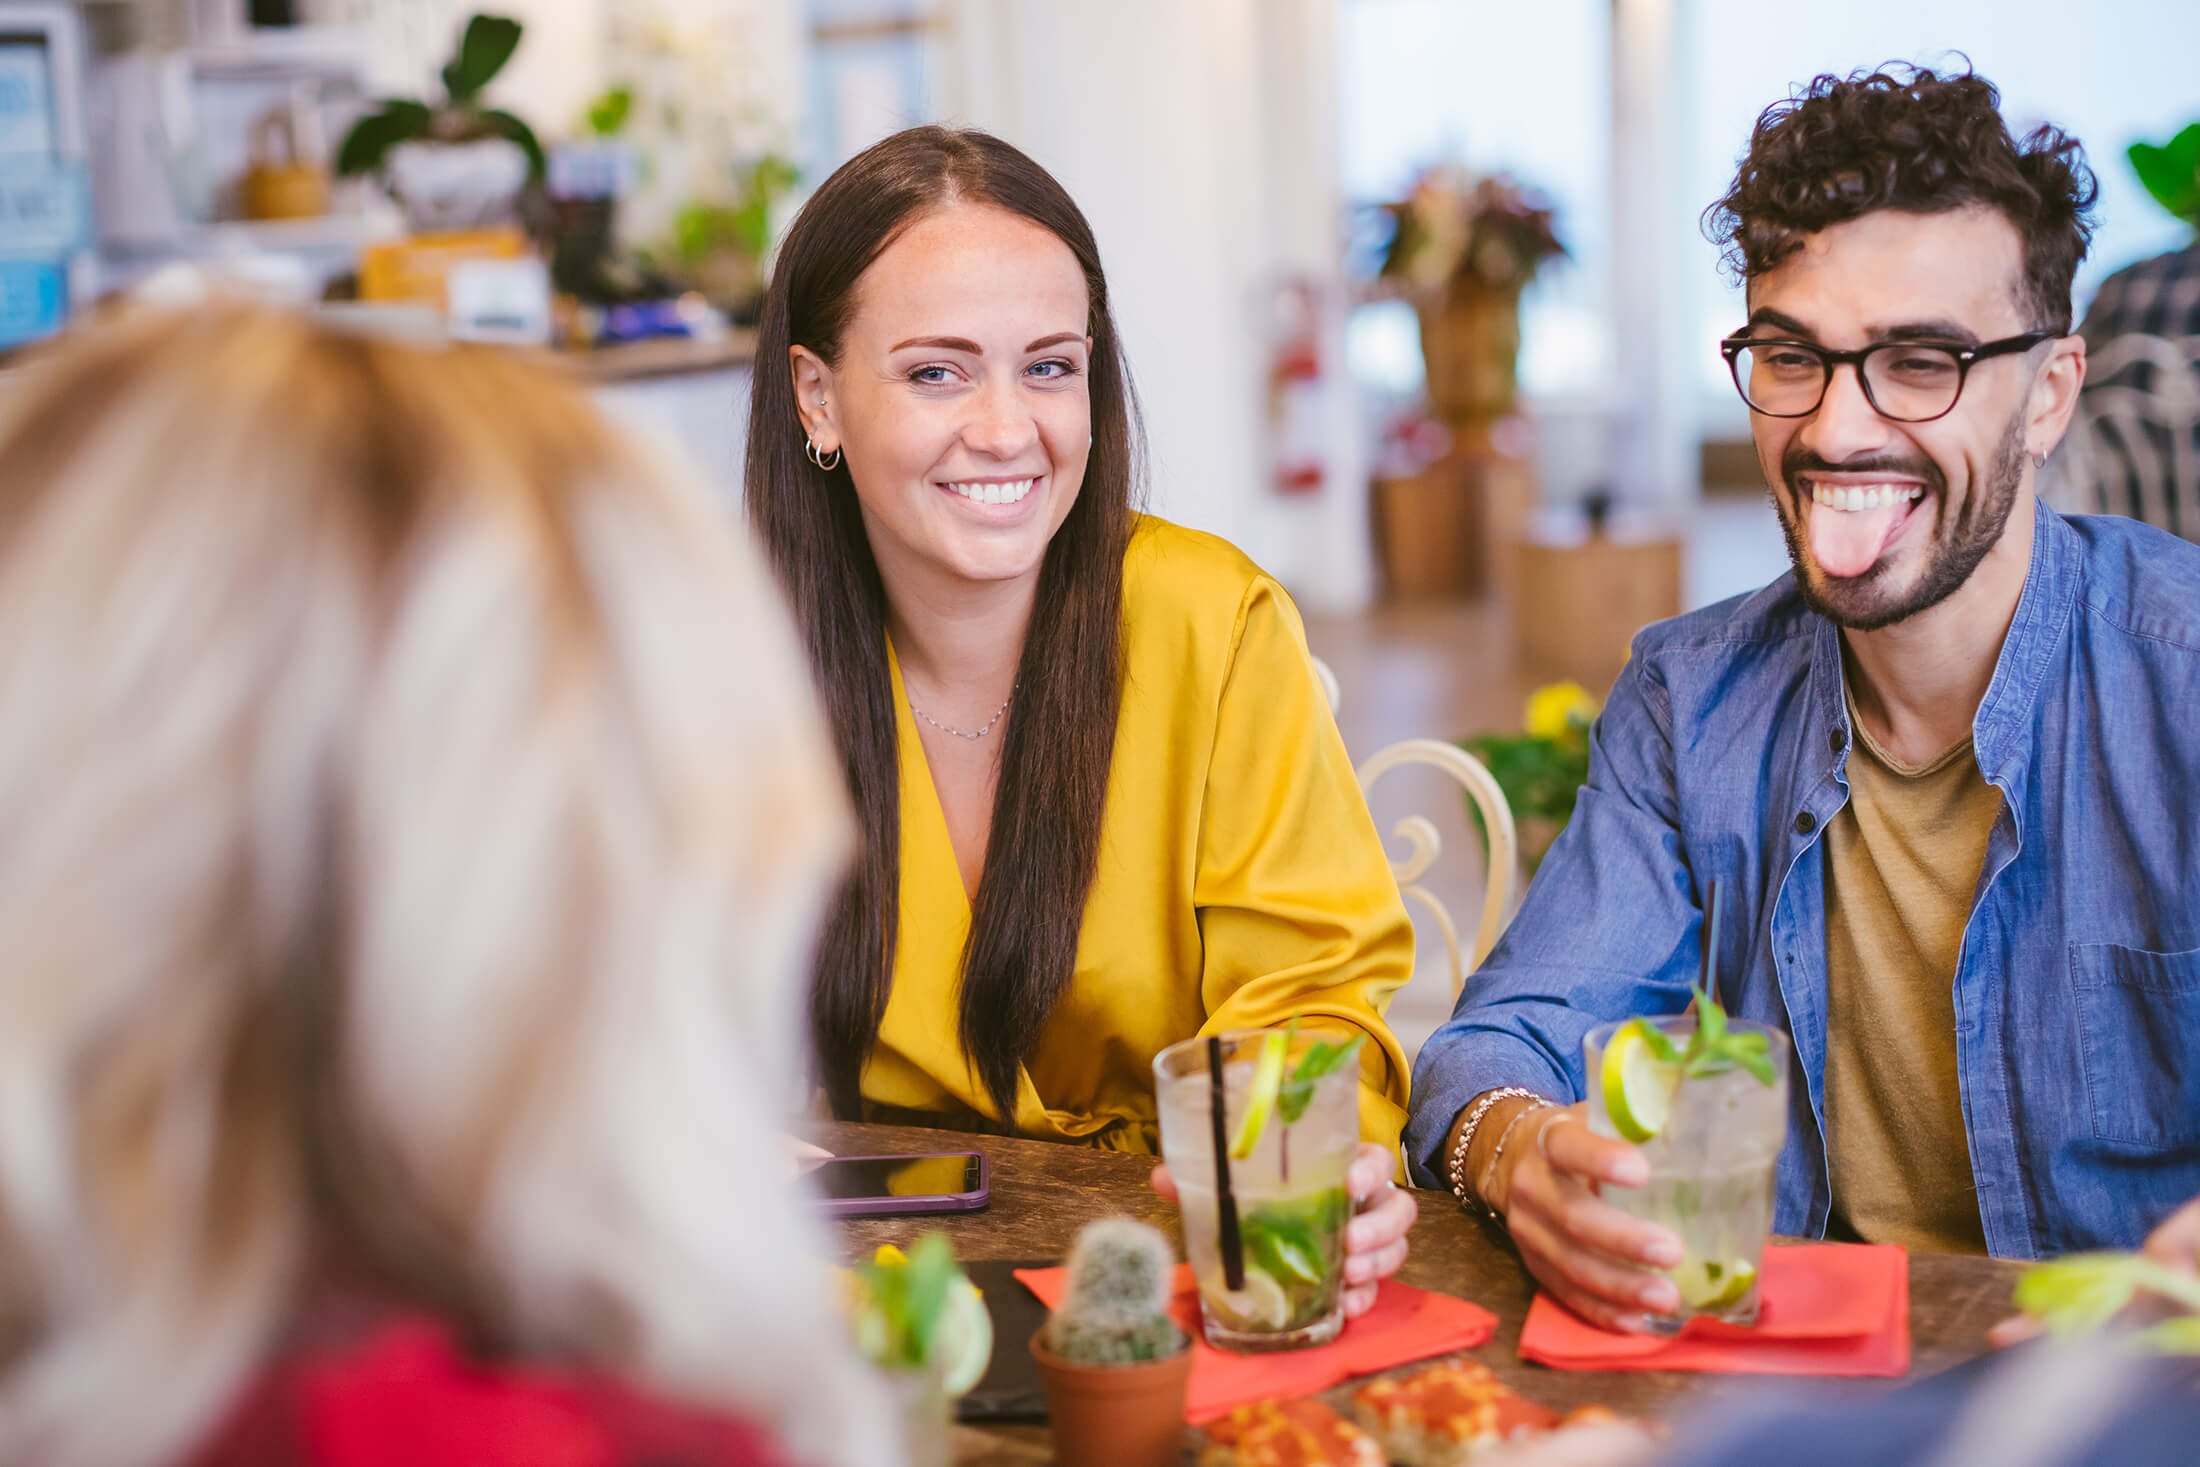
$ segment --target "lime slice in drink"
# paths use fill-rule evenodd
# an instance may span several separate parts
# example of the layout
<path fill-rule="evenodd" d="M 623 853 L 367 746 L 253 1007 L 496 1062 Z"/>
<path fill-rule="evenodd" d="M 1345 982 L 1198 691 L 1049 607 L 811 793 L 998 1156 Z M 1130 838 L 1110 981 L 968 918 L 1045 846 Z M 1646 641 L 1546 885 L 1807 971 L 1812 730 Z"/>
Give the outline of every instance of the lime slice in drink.
<path fill-rule="evenodd" d="M 939 1365 L 942 1383 L 947 1395 L 958 1397 L 972 1389 L 984 1375 L 990 1363 L 993 1341 L 993 1326 L 981 1293 L 966 1277 L 956 1281 L 933 1342 L 933 1350 Z"/>
<path fill-rule="evenodd" d="M 1742 1300 L 1756 1279 L 1757 1269 L 1746 1260 L 1717 1261 L 1691 1259 L 1675 1270 L 1673 1276 L 1684 1304 L 1695 1310 L 1712 1311 L 1728 1307 Z"/>
<path fill-rule="evenodd" d="M 1282 1031 L 1269 1031 L 1263 1037 L 1244 1113 L 1230 1151 L 1231 1159 L 1244 1160 L 1250 1157 L 1277 1102 L 1284 1074 L 1288 1038 Z"/>
<path fill-rule="evenodd" d="M 1244 1271 L 1244 1287 L 1236 1292 L 1218 1288 L 1209 1290 L 1208 1297 L 1225 1317 L 1225 1323 L 1237 1328 L 1249 1330 L 1280 1330 L 1289 1320 L 1289 1302 L 1282 1285 L 1262 1269 L 1248 1265 Z"/>
<path fill-rule="evenodd" d="M 1628 1141 L 1640 1144 L 1653 1139 L 1664 1127 L 1680 1077 L 1680 1067 L 1660 1061 L 1649 1043 L 1647 1021 L 1637 1018 L 1620 1027 L 1603 1053 L 1599 1077 L 1606 1109 L 1618 1133 Z"/>

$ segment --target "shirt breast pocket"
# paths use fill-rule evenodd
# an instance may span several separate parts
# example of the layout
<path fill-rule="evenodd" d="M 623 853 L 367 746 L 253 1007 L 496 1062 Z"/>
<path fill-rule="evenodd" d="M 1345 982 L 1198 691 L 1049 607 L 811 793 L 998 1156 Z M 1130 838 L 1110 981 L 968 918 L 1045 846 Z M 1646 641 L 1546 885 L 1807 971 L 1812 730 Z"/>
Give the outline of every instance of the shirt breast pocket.
<path fill-rule="evenodd" d="M 2095 1139 L 2157 1150 L 2200 1142 L 2200 949 L 2166 954 L 2110 944 L 2072 944 L 2070 962 Z"/>

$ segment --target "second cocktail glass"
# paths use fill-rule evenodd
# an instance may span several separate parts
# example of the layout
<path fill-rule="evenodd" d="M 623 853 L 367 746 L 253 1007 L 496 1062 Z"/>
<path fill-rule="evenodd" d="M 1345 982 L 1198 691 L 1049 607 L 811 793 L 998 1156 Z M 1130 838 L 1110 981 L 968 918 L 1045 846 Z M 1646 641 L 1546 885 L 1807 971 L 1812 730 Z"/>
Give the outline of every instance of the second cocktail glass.
<path fill-rule="evenodd" d="M 1358 1044 L 1307 1031 L 1252 1030 L 1223 1035 L 1226 1148 L 1242 1258 L 1242 1284 L 1228 1287 L 1214 1151 L 1208 1039 L 1187 1040 L 1161 1052 L 1154 1061 L 1164 1161 L 1177 1185 L 1186 1256 L 1198 1283 L 1206 1339 L 1217 1347 L 1240 1351 L 1277 1351 L 1327 1343 L 1342 1330 L 1344 1231 L 1352 1213 L 1345 1177 L 1358 1143 Z"/>
<path fill-rule="evenodd" d="M 1660 1058 L 1660 1046 L 1636 1026 L 1653 1025 L 1674 1050 L 1686 1052 L 1697 1027 L 1692 1017 L 1663 1017 L 1601 1025 L 1585 1036 L 1591 1129 L 1598 1134 L 1634 1142 L 1650 1167 L 1650 1182 L 1642 1187 L 1603 1186 L 1602 1198 L 1626 1213 L 1660 1224 L 1680 1237 L 1684 1261 L 1671 1272 L 1681 1295 L 1679 1312 L 1651 1322 L 1661 1332 L 1676 1331 L 1687 1318 L 1700 1314 L 1739 1324 L 1754 1323 L 1758 1312 L 1758 1274 L 1773 1218 L 1776 1164 L 1787 1133 L 1790 1044 L 1785 1034 L 1765 1026 L 1734 1021 L 1722 1025 L 1729 1033 L 1763 1035 L 1761 1052 L 1771 1080 L 1738 1065 L 1705 1065 L 1706 1073 L 1691 1073 Z"/>

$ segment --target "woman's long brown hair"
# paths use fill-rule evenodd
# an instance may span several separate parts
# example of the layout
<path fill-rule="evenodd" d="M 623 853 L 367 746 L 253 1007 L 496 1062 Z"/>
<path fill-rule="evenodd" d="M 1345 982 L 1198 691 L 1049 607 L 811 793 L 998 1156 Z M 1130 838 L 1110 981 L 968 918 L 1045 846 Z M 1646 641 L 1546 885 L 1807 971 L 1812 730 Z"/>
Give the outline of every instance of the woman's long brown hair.
<path fill-rule="evenodd" d="M 1096 243 L 1086 219 L 1059 184 L 1021 151 L 984 133 L 921 126 L 889 137 L 840 167 L 804 207 L 782 245 L 761 319 L 746 459 L 747 511 L 793 602 L 846 771 L 862 834 L 862 852 L 832 908 L 818 955 L 810 1016 L 821 1081 L 837 1116 L 859 1116 L 861 1071 L 876 1040 L 893 971 L 900 877 L 898 729 L 887 658 L 885 597 L 846 466 L 821 471 L 805 457 L 789 352 L 796 343 L 837 365 L 858 279 L 898 235 L 923 215 L 955 202 L 998 206 L 1048 229 L 1074 253 L 1088 284 L 1092 444 L 1080 495 L 1046 552 L 1007 727 L 988 847 L 964 959 L 959 1028 L 964 1050 L 1005 1126 L 1013 1124 L 1019 1069 L 1073 973 L 1087 894 L 1095 871 L 1121 688 L 1121 576 L 1142 460 L 1135 399 L 1111 317 Z"/>

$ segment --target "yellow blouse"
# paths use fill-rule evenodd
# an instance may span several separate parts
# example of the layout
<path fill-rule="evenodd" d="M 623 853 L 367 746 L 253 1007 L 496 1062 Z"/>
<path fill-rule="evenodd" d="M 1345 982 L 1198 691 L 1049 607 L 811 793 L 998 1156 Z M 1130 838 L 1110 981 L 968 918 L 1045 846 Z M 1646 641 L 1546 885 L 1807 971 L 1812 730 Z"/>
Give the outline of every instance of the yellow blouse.
<path fill-rule="evenodd" d="M 1097 867 L 1082 925 L 1076 970 L 1022 1070 L 1012 1130 L 1025 1136 L 1148 1153 L 1159 1149 L 1152 1058 L 1170 1043 L 1205 1033 L 1280 1024 L 1297 1012 L 1304 1026 L 1362 1029 L 1362 1135 L 1395 1151 L 1406 1110 L 1408 1066 L 1382 1015 L 1413 969 L 1413 932 L 1350 762 L 1314 673 L 1298 614 L 1283 589 L 1227 542 L 1146 516 L 1135 527 L 1124 572 L 1125 676 Z M 900 909 L 894 973 L 878 1040 L 861 1079 L 868 1112 L 875 1118 L 964 1129 L 999 1129 L 993 1105 L 958 1043 L 959 989 L 971 911 L 897 662 L 893 668 L 901 763 Z"/>

